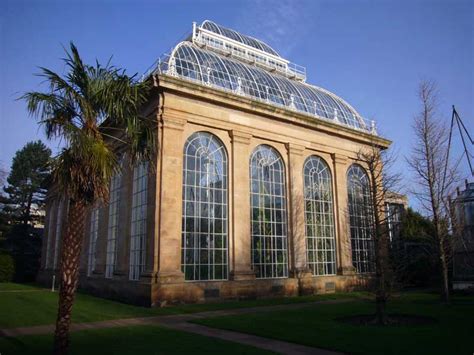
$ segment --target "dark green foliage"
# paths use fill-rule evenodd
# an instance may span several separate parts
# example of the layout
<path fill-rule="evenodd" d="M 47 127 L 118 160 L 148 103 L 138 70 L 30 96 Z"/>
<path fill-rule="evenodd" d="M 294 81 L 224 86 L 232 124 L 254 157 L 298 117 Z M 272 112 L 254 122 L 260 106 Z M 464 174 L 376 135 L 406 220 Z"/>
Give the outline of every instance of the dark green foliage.
<path fill-rule="evenodd" d="M 0 282 L 8 282 L 12 280 L 14 275 L 15 267 L 13 258 L 9 255 L 0 251 Z"/>
<path fill-rule="evenodd" d="M 8 186 L 3 189 L 7 194 L 5 210 L 9 215 L 11 224 L 22 222 L 25 225 L 32 222 L 42 222 L 42 216 L 37 213 L 33 213 L 33 210 L 40 211 L 44 208 L 44 200 L 46 192 L 46 182 L 49 176 L 49 165 L 51 154 L 51 150 L 44 145 L 41 141 L 27 143 L 22 149 L 17 151 L 13 159 L 11 171 L 7 179 Z"/>
<path fill-rule="evenodd" d="M 433 240 L 434 230 L 434 226 L 432 222 L 427 218 L 423 216 L 419 213 L 410 208 L 409 207 L 402 216 L 401 225 L 401 229 L 400 233 L 402 238 L 406 241 L 419 242 L 427 242 Z"/>
<path fill-rule="evenodd" d="M 13 280 L 19 282 L 34 282 L 40 266 L 41 251 L 43 228 L 35 228 L 29 225 L 18 224 L 13 226 L 6 236 L 4 244 L 4 248 L 7 250 L 14 260 L 15 264 L 15 271 Z"/>
<path fill-rule="evenodd" d="M 393 243 L 391 250 L 394 268 L 396 272 L 397 280 L 404 287 L 410 286 L 423 287 L 436 287 L 439 283 L 439 265 L 434 238 L 434 225 L 430 220 L 409 207 L 402 216 L 401 221 L 400 238 Z"/>
<path fill-rule="evenodd" d="M 155 141 L 156 119 L 144 117 L 140 111 L 147 99 L 151 86 L 149 81 L 140 82 L 133 76 L 126 75 L 124 71 L 108 63 L 104 66 L 97 62 L 92 66 L 83 62 L 75 45 L 71 42 L 65 58 L 66 74 L 62 76 L 42 66 L 40 75 L 49 85 L 49 92 L 29 92 L 20 97 L 27 102 L 28 111 L 37 117 L 38 121 L 44 128 L 48 139 L 60 138 L 65 142 L 64 147 L 52 164 L 53 181 L 62 194 L 82 203 L 91 204 L 108 198 L 108 187 L 111 177 L 119 167 L 117 153 L 114 148 L 118 144 L 125 146 L 133 164 L 138 160 L 148 160 L 155 152 Z"/>

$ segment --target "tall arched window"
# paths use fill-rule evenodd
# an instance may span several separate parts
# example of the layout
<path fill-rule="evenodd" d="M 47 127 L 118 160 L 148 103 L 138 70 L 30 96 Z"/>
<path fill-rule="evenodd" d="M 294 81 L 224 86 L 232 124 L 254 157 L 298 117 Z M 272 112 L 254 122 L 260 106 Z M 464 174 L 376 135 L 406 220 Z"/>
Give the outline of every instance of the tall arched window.
<path fill-rule="evenodd" d="M 119 231 L 119 214 L 120 198 L 122 179 L 122 171 L 121 173 L 123 159 L 121 158 L 119 163 L 120 167 L 118 171 L 113 175 L 110 182 L 109 195 L 108 218 L 107 244 L 106 247 L 106 263 L 105 278 L 112 278 L 116 263 L 117 245 L 117 239 Z"/>
<path fill-rule="evenodd" d="M 132 202 L 131 213 L 132 211 L 130 246 L 130 259 L 129 264 L 130 268 L 129 275 L 129 280 L 139 280 L 140 274 L 144 271 L 146 258 L 147 216 L 148 211 L 147 207 L 148 193 L 148 162 L 141 162 L 134 166 L 133 173 Z"/>
<path fill-rule="evenodd" d="M 222 280 L 228 277 L 228 214 L 227 195 L 228 184 L 227 177 L 227 156 L 224 145 L 218 138 L 208 132 L 198 132 L 191 135 L 186 142 L 184 148 L 183 175 L 182 257 L 181 262 L 186 280 Z"/>
<path fill-rule="evenodd" d="M 307 158 L 304 165 L 305 229 L 307 245 L 307 261 L 313 275 L 331 275 L 336 273 L 336 258 L 335 243 L 333 201 L 330 169 L 325 162 L 319 157 L 312 156 Z"/>
<path fill-rule="evenodd" d="M 250 159 L 251 213 L 252 255 L 252 264 L 258 278 L 276 278 L 288 276 L 287 233 L 286 192 L 284 165 L 281 157 L 275 149 L 266 145 L 260 145 L 254 151 Z"/>
<path fill-rule="evenodd" d="M 364 169 L 356 163 L 349 168 L 347 176 L 348 196 L 348 204 L 350 223 L 350 229 L 353 265 L 358 273 L 364 273 L 373 272 L 375 268 L 374 261 L 374 244 L 372 236 L 373 220 L 373 211 L 372 211 L 368 177 Z"/>

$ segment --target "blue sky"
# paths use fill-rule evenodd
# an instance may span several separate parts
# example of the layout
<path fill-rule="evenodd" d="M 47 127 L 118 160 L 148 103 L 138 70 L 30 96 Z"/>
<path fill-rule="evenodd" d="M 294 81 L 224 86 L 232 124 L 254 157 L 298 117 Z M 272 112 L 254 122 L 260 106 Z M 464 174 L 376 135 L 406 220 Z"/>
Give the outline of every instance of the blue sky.
<path fill-rule="evenodd" d="M 0 4 L 0 164 L 8 169 L 14 152 L 30 140 L 44 139 L 43 133 L 26 111 L 24 102 L 14 100 L 26 91 L 46 89 L 41 85 L 41 79 L 33 75 L 41 65 L 62 73 L 65 67 L 60 60 L 64 55 L 62 46 L 73 40 L 88 63 L 96 59 L 104 63 L 113 54 L 113 64 L 127 69 L 128 74 L 141 73 L 157 58 L 190 32 L 192 22 L 207 19 L 263 40 L 291 61 L 306 67 L 309 83 L 324 87 L 345 99 L 365 117 L 376 120 L 381 134 L 394 141 L 394 148 L 398 153 L 397 169 L 406 173 L 407 167 L 403 157 L 409 153 L 413 135 L 410 127 L 413 116 L 419 109 L 416 93 L 418 82 L 424 78 L 437 80 L 441 98 L 439 113 L 447 122 L 451 117 L 451 104 L 455 105 L 473 134 L 474 127 L 474 1 L 453 0 L 435 1 L 426 0 L 372 1 L 365 0 L 299 1 L 295 0 L 267 1 L 200 1 L 194 0 L 158 1 L 93 0 L 71 1 L 44 1 L 4 0 Z M 459 147 L 460 143 L 458 136 L 455 141 Z"/>

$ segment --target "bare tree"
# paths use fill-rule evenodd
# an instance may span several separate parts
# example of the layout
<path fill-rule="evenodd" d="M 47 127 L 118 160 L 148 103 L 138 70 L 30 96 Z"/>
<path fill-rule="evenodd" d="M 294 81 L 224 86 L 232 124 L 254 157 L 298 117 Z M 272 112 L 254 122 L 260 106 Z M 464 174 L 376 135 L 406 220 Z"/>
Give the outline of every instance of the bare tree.
<path fill-rule="evenodd" d="M 415 136 L 411 154 L 407 161 L 415 175 L 415 185 L 412 192 L 419 200 L 424 208 L 428 213 L 434 224 L 433 239 L 439 259 L 442 283 L 441 288 L 441 299 L 448 304 L 450 299 L 449 290 L 448 269 L 450 254 L 450 214 L 448 198 L 458 180 L 456 171 L 449 162 L 448 149 L 449 131 L 446 126 L 439 118 L 437 114 L 438 97 L 436 84 L 432 81 L 422 81 L 419 86 L 418 94 L 421 104 L 421 111 L 414 117 L 413 128 Z"/>
<path fill-rule="evenodd" d="M 373 142 L 370 147 L 359 151 L 356 158 L 362 163 L 367 170 L 369 177 L 369 185 L 370 207 L 371 211 L 367 211 L 373 216 L 371 232 L 374 243 L 375 279 L 376 317 L 375 322 L 380 325 L 387 325 L 389 321 L 386 311 L 386 306 L 391 294 L 394 282 L 393 271 L 390 260 L 390 245 L 388 216 L 386 213 L 386 198 L 388 193 L 396 192 L 400 179 L 399 174 L 392 173 L 392 166 L 395 160 L 395 157 L 390 150 L 384 150 Z"/>

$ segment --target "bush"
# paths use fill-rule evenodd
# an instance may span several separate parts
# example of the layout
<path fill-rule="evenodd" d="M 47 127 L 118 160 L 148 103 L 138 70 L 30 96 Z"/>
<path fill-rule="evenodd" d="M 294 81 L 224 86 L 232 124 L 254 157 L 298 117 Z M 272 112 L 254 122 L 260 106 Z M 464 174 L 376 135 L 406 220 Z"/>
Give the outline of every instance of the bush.
<path fill-rule="evenodd" d="M 12 281 L 14 274 L 15 271 L 14 262 L 13 258 L 10 255 L 6 254 L 0 254 L 0 282 L 7 282 Z"/>

